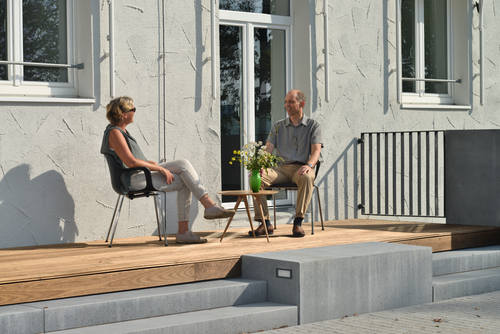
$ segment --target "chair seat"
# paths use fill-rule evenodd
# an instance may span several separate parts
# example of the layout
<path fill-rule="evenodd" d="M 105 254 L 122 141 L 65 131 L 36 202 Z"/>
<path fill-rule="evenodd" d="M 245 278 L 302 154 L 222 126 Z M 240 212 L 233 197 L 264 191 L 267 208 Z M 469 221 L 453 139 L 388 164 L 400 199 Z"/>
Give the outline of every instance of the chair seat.
<path fill-rule="evenodd" d="M 281 184 L 274 184 L 270 186 L 265 188 L 267 190 L 279 188 L 280 189 L 297 189 L 297 185 L 294 183 L 285 183 Z"/>

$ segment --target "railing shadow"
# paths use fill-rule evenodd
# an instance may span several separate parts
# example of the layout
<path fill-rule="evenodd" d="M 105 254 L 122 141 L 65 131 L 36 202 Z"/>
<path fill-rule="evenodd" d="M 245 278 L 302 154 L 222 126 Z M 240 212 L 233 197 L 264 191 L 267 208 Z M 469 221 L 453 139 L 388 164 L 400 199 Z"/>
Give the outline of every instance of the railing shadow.
<path fill-rule="evenodd" d="M 358 212 L 357 208 L 358 198 L 358 181 L 357 177 L 358 163 L 358 159 L 357 138 L 353 138 L 339 156 L 325 172 L 324 167 L 330 165 L 326 159 L 321 165 L 320 176 L 316 183 L 320 190 L 320 196 L 324 199 L 322 202 L 323 214 L 325 220 L 335 220 L 351 218 L 358 219 Z M 328 151 L 335 151 L 333 147 L 329 150 L 327 146 L 327 151 L 323 153 L 323 156 L 328 156 Z M 317 202 L 314 209 L 318 212 Z M 333 206 L 333 213 L 329 212 Z M 333 205 L 330 203 L 333 198 Z"/>

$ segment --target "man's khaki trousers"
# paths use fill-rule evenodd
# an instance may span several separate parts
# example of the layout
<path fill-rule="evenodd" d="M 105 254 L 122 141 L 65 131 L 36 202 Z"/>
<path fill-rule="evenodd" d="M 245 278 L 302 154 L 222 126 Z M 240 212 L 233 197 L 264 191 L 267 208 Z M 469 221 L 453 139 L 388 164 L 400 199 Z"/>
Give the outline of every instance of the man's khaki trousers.
<path fill-rule="evenodd" d="M 286 183 L 294 182 L 298 186 L 295 218 L 299 217 L 304 218 L 308 207 L 310 203 L 314 185 L 315 174 L 313 168 L 310 172 L 299 177 L 298 175 L 298 171 L 302 165 L 297 165 L 282 165 L 272 168 L 268 168 L 267 172 L 264 170 L 262 177 L 261 190 L 273 184 Z M 265 220 L 270 220 L 270 219 L 266 196 L 261 196 L 261 202 Z M 259 211 L 255 210 L 255 221 L 262 221 Z M 254 209 L 257 205 L 254 199 Z"/>

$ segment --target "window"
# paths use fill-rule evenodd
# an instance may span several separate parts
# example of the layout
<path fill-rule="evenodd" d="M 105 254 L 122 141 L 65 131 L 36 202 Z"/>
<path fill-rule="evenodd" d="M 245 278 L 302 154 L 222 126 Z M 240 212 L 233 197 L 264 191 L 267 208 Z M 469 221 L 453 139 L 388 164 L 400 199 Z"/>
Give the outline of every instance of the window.
<path fill-rule="evenodd" d="M 245 1 L 237 0 L 220 0 L 219 9 L 232 11 L 243 12 L 257 13 L 288 16 L 290 15 L 290 4 L 288 0 L 243 0 Z"/>
<path fill-rule="evenodd" d="M 467 25 L 467 1 L 437 0 L 400 0 L 400 23 L 399 30 L 401 54 L 400 62 L 402 102 L 408 107 L 417 103 L 419 108 L 426 104 L 434 107 L 438 105 L 464 105 L 467 109 L 469 104 L 468 81 L 468 51 L 467 47 L 468 33 L 462 31 Z"/>
<path fill-rule="evenodd" d="M 78 97 L 77 77 L 79 70 L 75 68 L 44 66 L 38 64 L 57 64 L 62 65 L 75 64 L 75 58 L 73 27 L 75 19 L 73 15 L 73 0 L 0 0 L 0 60 L 4 62 L 0 64 L 0 97 L 4 100 L 9 97 Z M 87 12 L 83 9 L 82 14 Z"/>

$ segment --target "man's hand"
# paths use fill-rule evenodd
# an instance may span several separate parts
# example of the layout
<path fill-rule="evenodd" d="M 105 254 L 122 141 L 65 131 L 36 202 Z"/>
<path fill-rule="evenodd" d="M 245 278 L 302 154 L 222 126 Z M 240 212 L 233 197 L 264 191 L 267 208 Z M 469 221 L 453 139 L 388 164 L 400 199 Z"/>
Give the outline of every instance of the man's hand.
<path fill-rule="evenodd" d="M 299 177 L 305 174 L 310 174 L 308 173 L 312 171 L 312 168 L 308 165 L 305 165 L 301 166 L 298 172 L 298 175 Z"/>

